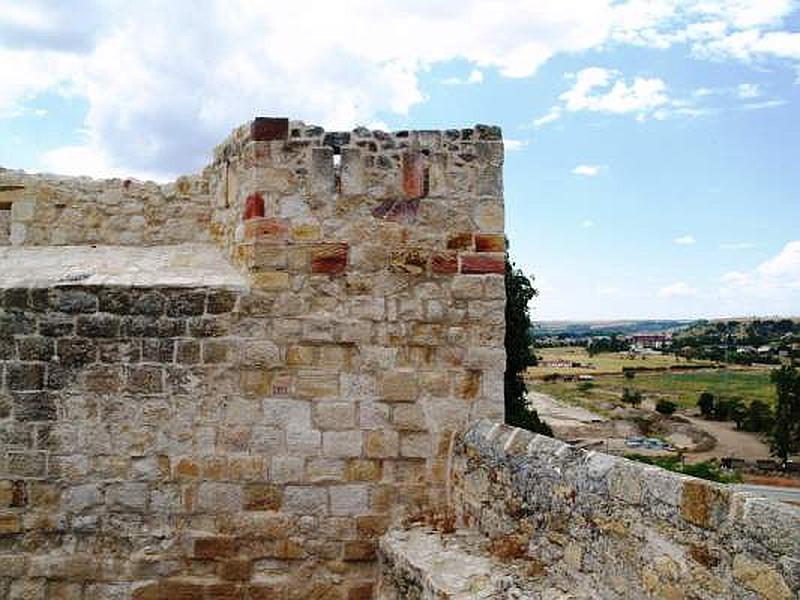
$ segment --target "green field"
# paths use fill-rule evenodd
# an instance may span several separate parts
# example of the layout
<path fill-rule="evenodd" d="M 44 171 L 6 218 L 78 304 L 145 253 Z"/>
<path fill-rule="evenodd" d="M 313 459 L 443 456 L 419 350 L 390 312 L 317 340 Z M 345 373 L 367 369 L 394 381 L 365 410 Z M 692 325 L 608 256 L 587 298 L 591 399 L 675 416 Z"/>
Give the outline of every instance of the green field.
<path fill-rule="evenodd" d="M 581 406 L 604 413 L 610 408 L 609 403 L 617 405 L 624 387 L 641 391 L 646 400 L 666 397 L 684 408 L 694 409 L 700 393 L 706 390 L 723 399 L 738 399 L 747 404 L 754 399 L 761 399 L 772 405 L 775 401 L 774 387 L 770 380 L 770 371 L 766 369 L 717 369 L 688 372 L 659 372 L 637 373 L 632 380 L 619 375 L 609 375 L 597 377 L 591 383 L 558 381 L 554 383 L 534 382 L 531 388 L 572 404 Z"/>
<path fill-rule="evenodd" d="M 648 369 L 706 365 L 711 365 L 711 361 L 692 361 L 670 355 L 652 355 L 632 356 L 627 353 L 600 353 L 590 358 L 584 347 L 556 347 L 552 348 L 536 348 L 536 355 L 540 357 L 539 365 L 528 370 L 528 376 L 537 378 L 554 373 L 562 375 L 590 375 L 617 374 L 622 373 L 623 367 Z M 557 367 L 549 366 L 545 363 L 560 360 L 581 363 L 582 367 Z"/>

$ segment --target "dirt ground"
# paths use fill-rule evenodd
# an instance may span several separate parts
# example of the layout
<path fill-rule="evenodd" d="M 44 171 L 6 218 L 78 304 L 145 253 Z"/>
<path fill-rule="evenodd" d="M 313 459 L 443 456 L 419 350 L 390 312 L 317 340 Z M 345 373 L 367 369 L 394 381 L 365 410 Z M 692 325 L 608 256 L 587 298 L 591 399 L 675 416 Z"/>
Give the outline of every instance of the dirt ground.
<path fill-rule="evenodd" d="M 716 447 L 708 451 L 699 453 L 687 453 L 686 457 L 693 462 L 698 462 L 728 456 L 750 460 L 771 458 L 768 446 L 761 441 L 755 434 L 736 430 L 733 422 L 724 422 L 710 421 L 700 418 L 693 417 L 683 414 L 682 416 L 688 420 L 694 426 L 712 435 L 717 441 Z"/>
<path fill-rule="evenodd" d="M 581 445 L 621 454 L 634 451 L 626 446 L 625 441 L 629 436 L 642 435 L 634 421 L 628 418 L 610 419 L 596 414 L 584 408 L 569 405 L 543 393 L 531 392 L 529 396 L 530 404 L 553 429 L 556 436 L 567 441 L 581 441 Z M 687 450 L 685 460 L 692 463 L 730 456 L 752 461 L 770 456 L 769 448 L 754 434 L 735 430 L 734 423 L 709 421 L 681 412 L 679 416 L 687 422 L 666 421 L 667 430 L 661 434 L 675 446 L 689 448 L 705 433 L 707 442 L 701 445 L 705 450 L 694 452 Z M 647 401 L 641 406 L 645 413 L 655 414 L 653 401 Z M 663 454 L 663 451 L 650 452 L 636 448 L 636 452 L 647 454 Z"/>

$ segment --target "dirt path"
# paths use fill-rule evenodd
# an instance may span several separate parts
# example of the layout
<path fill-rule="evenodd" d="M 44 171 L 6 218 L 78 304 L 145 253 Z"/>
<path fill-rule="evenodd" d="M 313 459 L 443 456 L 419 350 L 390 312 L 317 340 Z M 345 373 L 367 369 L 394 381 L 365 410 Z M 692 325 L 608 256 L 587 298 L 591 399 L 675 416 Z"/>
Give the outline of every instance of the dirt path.
<path fill-rule="evenodd" d="M 717 445 L 710 451 L 698 453 L 687 453 L 686 458 L 692 462 L 696 462 L 729 456 L 751 460 L 761 458 L 770 458 L 769 448 L 754 434 L 735 430 L 735 424 L 731 422 L 724 422 L 710 421 L 682 414 L 692 425 L 708 433 L 717 439 Z"/>
<path fill-rule="evenodd" d="M 529 391 L 528 396 L 529 403 L 538 413 L 540 418 L 542 418 L 552 426 L 572 426 L 607 421 L 604 417 L 591 412 L 583 408 L 570 405 L 560 401 L 546 394 L 537 392 Z"/>

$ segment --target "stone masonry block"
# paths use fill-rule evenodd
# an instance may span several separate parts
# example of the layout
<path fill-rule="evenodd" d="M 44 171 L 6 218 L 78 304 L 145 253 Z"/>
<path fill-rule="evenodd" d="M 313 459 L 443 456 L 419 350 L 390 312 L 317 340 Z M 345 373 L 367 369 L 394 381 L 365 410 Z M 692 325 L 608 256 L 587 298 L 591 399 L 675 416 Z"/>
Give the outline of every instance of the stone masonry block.
<path fill-rule="evenodd" d="M 328 502 L 328 492 L 326 488 L 314 486 L 294 486 L 290 485 L 285 487 L 284 494 L 283 511 L 292 514 L 311 515 L 322 516 L 329 513 Z"/>
<path fill-rule="evenodd" d="M 332 515 L 343 516 L 352 516 L 369 513 L 369 490 L 367 485 L 357 484 L 350 484 L 348 485 L 336 485 L 329 488 L 331 512 Z"/>
<path fill-rule="evenodd" d="M 289 122 L 288 118 L 261 117 L 257 117 L 251 122 L 250 132 L 250 136 L 253 141 L 264 141 L 287 140 L 289 132 Z"/>
<path fill-rule="evenodd" d="M 379 394 L 381 399 L 387 402 L 411 402 L 415 401 L 419 394 L 416 372 L 411 370 L 397 370 L 384 372 L 379 381 Z"/>
<path fill-rule="evenodd" d="M 314 404 L 314 422 L 317 428 L 324 430 L 347 430 L 355 428 L 355 412 L 356 408 L 354 404 L 350 402 L 325 402 Z"/>
<path fill-rule="evenodd" d="M 478 253 L 487 252 L 501 253 L 505 251 L 505 237 L 501 234 L 489 234 L 475 233 L 475 248 Z"/>
<path fill-rule="evenodd" d="M 39 363 L 11 363 L 7 365 L 7 371 L 6 375 L 7 385 L 10 390 L 43 390 L 45 369 L 43 364 Z"/>
<path fill-rule="evenodd" d="M 198 486 L 197 499 L 197 506 L 200 511 L 217 513 L 234 512 L 242 509 L 243 503 L 243 497 L 242 486 L 237 484 L 214 482 L 203 482 Z"/>
<path fill-rule="evenodd" d="M 314 399 L 338 397 L 339 391 L 339 372 L 330 370 L 303 370 L 298 372 L 295 384 L 295 390 L 297 395 L 302 398 Z"/>
<path fill-rule="evenodd" d="M 360 456 L 362 449 L 362 432 L 358 430 L 350 431 L 329 431 L 323 432 L 323 455 L 330 457 L 339 457 L 343 458 Z"/>
<path fill-rule="evenodd" d="M 504 255 L 496 253 L 478 253 L 476 254 L 461 254 L 459 258 L 460 262 L 460 272 L 465 274 L 505 273 L 505 260 Z"/>
<path fill-rule="evenodd" d="M 345 242 L 340 243 L 328 244 L 317 246 L 311 253 L 311 269 L 312 273 L 327 274 L 333 275 L 343 273 L 347 269 L 349 245 Z"/>
<path fill-rule="evenodd" d="M 399 452 L 399 434 L 395 431 L 386 429 L 384 430 L 365 431 L 364 447 L 365 455 L 370 458 L 390 458 L 398 456 Z"/>

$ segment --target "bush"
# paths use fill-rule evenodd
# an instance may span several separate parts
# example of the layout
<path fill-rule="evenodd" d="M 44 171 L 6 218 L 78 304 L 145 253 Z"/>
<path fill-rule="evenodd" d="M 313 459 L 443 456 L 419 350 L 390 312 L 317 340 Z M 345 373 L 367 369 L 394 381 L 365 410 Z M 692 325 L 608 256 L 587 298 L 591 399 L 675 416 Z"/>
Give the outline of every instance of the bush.
<path fill-rule="evenodd" d="M 590 381 L 582 381 L 577 384 L 577 389 L 582 392 L 587 392 L 591 390 L 594 386 L 594 383 Z"/>
<path fill-rule="evenodd" d="M 630 404 L 635 407 L 638 407 L 641 403 L 643 399 L 641 392 L 637 390 L 632 390 L 627 387 L 623 389 L 622 400 L 623 403 Z"/>
<path fill-rule="evenodd" d="M 701 393 L 697 403 L 697 405 L 700 409 L 702 416 L 706 418 L 711 418 L 714 413 L 715 401 L 714 395 L 708 391 Z"/>
<path fill-rule="evenodd" d="M 664 399 L 660 399 L 657 403 L 655 408 L 660 414 L 669 415 L 673 414 L 677 408 L 677 404 L 669 400 Z"/>

